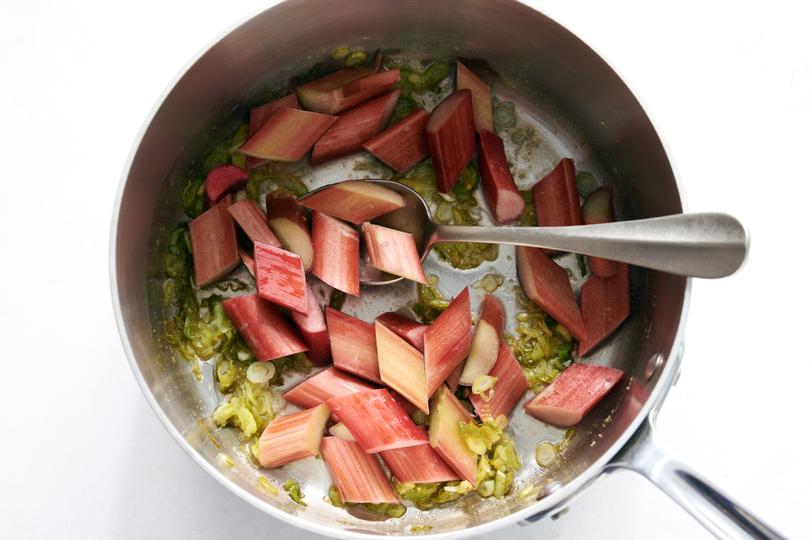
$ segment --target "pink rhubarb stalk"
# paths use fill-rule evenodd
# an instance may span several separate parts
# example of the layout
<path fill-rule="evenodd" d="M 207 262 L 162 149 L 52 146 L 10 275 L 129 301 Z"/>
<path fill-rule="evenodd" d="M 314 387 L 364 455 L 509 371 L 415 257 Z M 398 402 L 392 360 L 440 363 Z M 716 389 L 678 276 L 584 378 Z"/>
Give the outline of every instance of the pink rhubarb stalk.
<path fill-rule="evenodd" d="M 268 225 L 266 215 L 255 201 L 245 199 L 232 204 L 229 208 L 229 211 L 236 222 L 252 242 L 257 242 L 281 248 L 281 244 Z"/>
<path fill-rule="evenodd" d="M 483 190 L 486 201 L 495 221 L 500 224 L 517 219 L 524 210 L 525 204 L 517 188 L 509 168 L 502 140 L 495 134 L 487 130 L 482 130 L 479 135 L 478 163 L 481 175 Z"/>
<path fill-rule="evenodd" d="M 247 269 L 250 274 L 255 278 L 255 262 L 253 257 L 250 253 L 245 250 L 240 248 L 239 251 L 239 255 L 243 263 Z"/>
<path fill-rule="evenodd" d="M 427 483 L 460 480 L 460 476 L 451 469 L 429 444 L 423 444 L 415 446 L 384 451 L 379 454 L 398 482 L 403 483 Z"/>
<path fill-rule="evenodd" d="M 383 215 L 404 207 L 405 201 L 401 195 L 390 189 L 373 183 L 360 180 L 350 180 L 333 184 L 303 197 L 297 202 L 302 206 L 329 216 L 359 225 Z"/>
<path fill-rule="evenodd" d="M 470 90 L 472 97 L 473 112 L 475 128 L 479 133 L 484 130 L 493 131 L 492 107 L 492 99 L 490 87 L 459 61 L 457 61 L 456 86 L 457 90 L 466 89 Z"/>
<path fill-rule="evenodd" d="M 381 323 L 398 335 L 404 339 L 411 345 L 421 352 L 424 352 L 424 335 L 429 325 L 427 325 L 417 322 L 407 317 L 395 312 L 387 312 L 377 317 L 376 321 Z"/>
<path fill-rule="evenodd" d="M 231 203 L 231 195 L 226 195 L 221 201 L 189 223 L 189 232 L 194 266 L 195 282 L 198 288 L 212 284 L 230 273 L 239 263 L 239 259 L 236 231 L 233 219 L 228 210 Z"/>
<path fill-rule="evenodd" d="M 276 307 L 262 299 L 257 295 L 241 295 L 224 300 L 222 305 L 226 313 L 253 353 L 256 359 L 260 361 L 266 361 L 306 351 L 307 346 L 294 331 Z"/>
<path fill-rule="evenodd" d="M 524 395 L 529 386 L 523 370 L 517 361 L 511 348 L 506 342 L 501 341 L 497 360 L 489 375 L 498 379 L 487 402 L 479 394 L 471 394 L 470 400 L 480 418 L 495 418 L 501 415 L 509 416 L 514 408 Z"/>
<path fill-rule="evenodd" d="M 471 333 L 471 320 L 469 290 L 465 287 L 453 300 L 450 304 L 429 327 L 424 336 L 425 348 L 425 361 L 428 395 L 432 395 L 467 356 L 470 350 L 472 340 Z"/>
<path fill-rule="evenodd" d="M 430 405 L 431 412 L 429 430 L 429 443 L 444 461 L 463 479 L 469 481 L 474 487 L 477 483 L 477 455 L 471 450 L 462 436 L 459 427 L 461 423 L 465 423 L 471 420 L 471 415 L 446 386 L 442 385 L 433 398 Z"/>
<path fill-rule="evenodd" d="M 298 255 L 274 246 L 256 242 L 254 246 L 254 256 L 256 272 L 256 280 L 258 295 L 263 299 L 306 315 L 308 311 L 308 304 L 305 272 L 301 259 Z"/>
<path fill-rule="evenodd" d="M 339 368 L 367 380 L 377 383 L 382 383 L 379 370 L 376 347 L 376 336 L 374 326 L 361 320 L 343 313 L 330 307 L 326 307 L 326 318 L 333 364 Z"/>
<path fill-rule="evenodd" d="M 426 125 L 426 134 L 435 172 L 438 191 L 445 194 L 450 192 L 462 171 L 472 158 L 476 150 L 475 131 L 473 121 L 471 94 L 469 90 L 459 90 L 449 96 L 434 108 Z"/>
<path fill-rule="evenodd" d="M 583 225 L 583 221 L 577 188 L 573 161 L 569 158 L 564 158 L 551 172 L 535 184 L 532 189 L 538 226 L 562 226 Z M 559 252 L 552 250 L 544 250 L 547 254 L 552 255 Z"/>
<path fill-rule="evenodd" d="M 341 498 L 343 502 L 358 503 L 399 503 L 398 499 L 377 457 L 364 452 L 356 442 L 345 440 L 339 437 L 324 437 L 321 443 L 321 454 Z"/>
<path fill-rule="evenodd" d="M 600 344 L 617 329 L 630 313 L 629 266 L 623 263 L 616 263 L 617 270 L 615 274 L 609 277 L 591 276 L 582 287 L 580 291 L 580 300 L 585 337 L 579 341 L 578 354 L 583 357 Z"/>
<path fill-rule="evenodd" d="M 550 315 L 572 335 L 580 340 L 585 339 L 585 331 L 583 323 L 567 273 L 540 249 L 518 246 L 516 252 L 518 275 L 525 295 Z"/>
<path fill-rule="evenodd" d="M 426 125 L 430 115 L 424 109 L 417 109 L 395 124 L 366 142 L 362 147 L 388 166 L 400 173 L 406 172 L 429 154 L 429 149 L 426 136 Z"/>
<path fill-rule="evenodd" d="M 468 359 L 459 379 L 459 385 L 471 386 L 476 378 L 482 375 L 487 375 L 495 364 L 498 357 L 501 340 L 505 326 L 505 313 L 503 305 L 499 299 L 488 293 L 484 298 L 480 310 L 480 314 L 473 337 Z"/>
<path fill-rule="evenodd" d="M 335 114 L 356 106 L 391 89 L 394 84 L 399 81 L 400 75 L 399 70 L 392 70 L 372 73 L 367 69 L 355 67 L 348 67 L 300 86 L 296 90 L 299 101 L 306 109 L 328 114 Z"/>
<path fill-rule="evenodd" d="M 275 112 L 282 108 L 300 109 L 299 103 L 295 94 L 291 94 L 252 109 L 249 114 L 248 131 L 248 138 L 256 133 L 267 121 Z M 247 156 L 246 161 L 246 165 L 248 169 L 253 169 L 265 164 L 270 160 L 261 159 Z"/>
<path fill-rule="evenodd" d="M 322 404 L 307 410 L 278 417 L 269 424 L 259 439 L 259 461 L 262 467 L 267 468 L 279 467 L 292 462 L 317 455 L 320 448 L 323 432 L 330 412 L 326 405 Z"/>
<path fill-rule="evenodd" d="M 561 427 L 570 427 L 579 423 L 594 407 L 623 377 L 623 372 L 618 369 L 596 365 L 584 364 L 573 364 L 559 375 L 555 380 L 533 399 L 524 405 L 527 413 L 544 422 Z"/>
<path fill-rule="evenodd" d="M 309 228 L 306 218 L 304 209 L 300 207 L 292 195 L 282 190 L 277 190 L 267 194 L 266 200 L 268 223 L 273 232 L 278 238 L 284 248 L 300 256 L 307 272 L 311 269 L 314 255 L 314 250 Z"/>
<path fill-rule="evenodd" d="M 582 207 L 582 215 L 584 223 L 588 225 L 612 222 L 614 218 L 613 207 L 613 199 L 612 195 L 613 191 L 611 186 L 603 186 L 592 193 L 587 197 Z M 588 259 L 591 272 L 594 276 L 609 277 L 616 273 L 617 269 L 617 263 L 607 259 L 589 256 Z"/>
<path fill-rule="evenodd" d="M 307 294 L 307 313 L 303 314 L 293 311 L 292 316 L 294 322 L 309 348 L 307 356 L 312 364 L 318 366 L 328 364 L 330 357 L 330 352 L 328 332 L 322 308 L 312 287 L 308 287 Z"/>
<path fill-rule="evenodd" d="M 365 244 L 370 264 L 379 270 L 420 283 L 427 283 L 420 258 L 413 235 L 408 233 L 366 222 L 362 226 Z"/>
<path fill-rule="evenodd" d="M 310 160 L 313 165 L 319 164 L 329 160 L 348 155 L 361 150 L 363 143 L 370 139 L 384 128 L 387 124 L 402 91 L 396 90 L 374 99 L 338 115 L 338 119 L 315 144 Z"/>
<path fill-rule="evenodd" d="M 245 170 L 234 165 L 221 165 L 211 170 L 207 175 L 205 181 L 205 191 L 206 197 L 209 207 L 214 205 L 223 197 L 227 194 L 238 190 L 244 188 L 249 177 L 249 173 Z"/>
<path fill-rule="evenodd" d="M 344 423 L 362 449 L 368 453 L 375 453 L 387 450 L 418 445 L 427 441 L 426 435 L 413 421 L 386 389 L 374 389 L 330 399 L 327 404 L 339 420 Z"/>
<path fill-rule="evenodd" d="M 354 296 L 359 296 L 360 292 L 359 263 L 359 233 L 349 225 L 315 210 L 312 215 L 312 231 L 314 251 L 312 272 L 325 283 L 341 291 Z"/>
<path fill-rule="evenodd" d="M 297 109 L 281 108 L 272 115 L 259 130 L 242 145 L 239 150 L 242 154 L 256 158 L 275 161 L 290 162 L 300 160 L 313 147 L 315 143 L 337 119 L 337 117 Z"/>
<path fill-rule="evenodd" d="M 370 385 L 357 378 L 334 367 L 330 367 L 308 378 L 288 391 L 282 396 L 284 400 L 303 409 L 314 407 L 333 398 L 346 395 L 374 388 Z"/>
<path fill-rule="evenodd" d="M 427 415 L 429 410 L 424 358 L 422 353 L 384 325 L 378 321 L 375 322 L 376 344 L 380 376 L 384 384 L 397 392 Z"/>

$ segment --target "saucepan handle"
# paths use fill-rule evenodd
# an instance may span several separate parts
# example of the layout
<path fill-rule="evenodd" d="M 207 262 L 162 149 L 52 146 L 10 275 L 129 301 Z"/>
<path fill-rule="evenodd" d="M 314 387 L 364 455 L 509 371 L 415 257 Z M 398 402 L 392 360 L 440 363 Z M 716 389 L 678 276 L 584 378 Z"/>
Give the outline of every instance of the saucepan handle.
<path fill-rule="evenodd" d="M 632 470 L 644 476 L 658 487 L 689 513 L 717 538 L 726 539 L 749 538 L 773 540 L 786 538 L 744 507 L 718 489 L 694 470 L 669 456 L 656 442 L 653 425 L 648 418 L 634 436 L 607 467 L 606 471 L 621 469 Z"/>

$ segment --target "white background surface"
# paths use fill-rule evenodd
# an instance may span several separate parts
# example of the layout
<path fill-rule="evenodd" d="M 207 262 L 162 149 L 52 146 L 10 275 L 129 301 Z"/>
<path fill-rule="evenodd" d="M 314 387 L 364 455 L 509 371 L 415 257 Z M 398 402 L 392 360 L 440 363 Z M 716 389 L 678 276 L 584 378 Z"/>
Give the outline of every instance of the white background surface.
<path fill-rule="evenodd" d="M 107 246 L 111 209 L 122 166 L 138 129 L 159 94 L 186 61 L 227 26 L 262 7 L 261 1 L 228 2 L 203 0 L 181 4 L 146 0 L 126 3 L 86 1 L 74 6 L 54 1 L 4 2 L 0 8 L 0 224 L 2 232 L 2 386 L 4 391 L 0 453 L 0 536 L 7 538 L 255 538 L 314 538 L 255 511 L 206 476 L 169 437 L 141 396 L 123 354 L 113 320 L 108 283 Z M 749 263 L 737 276 L 721 281 L 695 283 L 682 376 L 659 418 L 662 438 L 673 451 L 790 536 L 807 538 L 807 434 L 808 356 L 803 339 L 808 334 L 807 217 L 810 108 L 810 36 L 807 13 L 788 3 L 698 5 L 588 2 L 534 2 L 606 56 L 641 98 L 667 142 L 684 184 L 691 211 L 730 211 L 751 228 L 753 239 Z M 646 482 L 628 473 L 599 479 L 560 519 L 506 530 L 500 538 L 701 538 L 707 536 L 687 515 Z"/>

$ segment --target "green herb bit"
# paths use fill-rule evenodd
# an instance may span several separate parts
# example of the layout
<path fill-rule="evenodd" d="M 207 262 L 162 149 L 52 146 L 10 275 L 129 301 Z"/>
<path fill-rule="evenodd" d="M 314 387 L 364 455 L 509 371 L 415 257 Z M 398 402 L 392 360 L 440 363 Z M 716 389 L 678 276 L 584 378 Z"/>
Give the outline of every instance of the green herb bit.
<path fill-rule="evenodd" d="M 525 204 L 524 209 L 519 218 L 518 226 L 537 226 L 536 216 L 536 212 L 534 204 L 533 193 L 531 190 L 525 190 L 519 192 Z"/>
<path fill-rule="evenodd" d="M 260 475 L 257 479 L 256 483 L 258 488 L 263 492 L 271 496 L 277 496 L 279 492 L 277 488 L 265 477 Z"/>
<path fill-rule="evenodd" d="M 417 284 L 418 302 L 412 308 L 422 323 L 429 323 L 436 319 L 449 305 L 450 301 L 438 290 L 438 276 L 432 274 L 427 277 L 427 284 Z"/>
<path fill-rule="evenodd" d="M 361 50 L 357 50 L 349 53 L 345 56 L 344 65 L 347 67 L 357 66 L 365 63 L 367 59 L 367 55 L 365 51 Z"/>
<path fill-rule="evenodd" d="M 443 80 L 447 78 L 450 73 L 450 64 L 441 62 L 433 62 L 421 71 L 402 65 L 392 65 L 387 67 L 392 68 L 398 68 L 400 71 L 400 85 L 405 95 L 420 94 L 429 91 L 438 91 L 439 87 Z"/>
<path fill-rule="evenodd" d="M 568 447 L 576 432 L 575 428 L 571 428 L 566 431 L 561 440 L 557 443 L 553 443 L 548 441 L 544 441 L 539 444 L 535 450 L 535 459 L 538 465 L 544 468 L 549 468 L 555 464 L 559 458 L 565 451 Z"/>
<path fill-rule="evenodd" d="M 307 505 L 304 501 L 304 496 L 301 491 L 298 481 L 290 479 L 283 484 L 283 488 L 288 494 L 291 500 L 300 505 L 306 507 Z"/>
<path fill-rule="evenodd" d="M 402 504 L 380 503 L 363 503 L 361 504 L 345 502 L 342 499 L 335 485 L 331 485 L 329 489 L 325 500 L 333 506 L 340 508 L 349 508 L 359 506 L 371 512 L 387 516 L 393 518 L 398 518 L 405 514 L 407 509 Z"/>
<path fill-rule="evenodd" d="M 328 490 L 327 497 L 324 499 L 333 506 L 341 508 L 345 507 L 344 503 L 341 498 L 338 490 L 335 485 L 330 485 Z"/>
<path fill-rule="evenodd" d="M 431 483 L 409 484 L 404 484 L 394 481 L 394 487 L 401 499 L 408 501 L 413 502 L 416 507 L 422 510 L 427 510 L 460 499 L 472 491 L 472 485 L 467 481 L 439 482 Z"/>
<path fill-rule="evenodd" d="M 263 190 L 263 185 L 268 184 L 272 187 L 285 190 L 296 197 L 300 197 L 308 193 L 308 188 L 302 179 L 303 175 L 300 164 L 295 164 L 272 161 L 264 165 L 251 170 L 249 174 L 249 178 L 246 187 L 246 194 L 247 198 L 258 202 Z"/>
<path fill-rule="evenodd" d="M 476 481 L 478 486 L 477 491 L 480 496 L 502 498 L 508 493 L 511 488 L 516 471 L 520 469 L 521 464 L 512 440 L 506 432 L 506 428 L 508 421 L 503 415 L 494 420 L 488 419 L 480 424 L 472 421 L 460 424 L 459 429 L 468 447 L 479 456 Z"/>
<path fill-rule="evenodd" d="M 340 311 L 344 304 L 347 296 L 346 293 L 337 289 L 333 289 L 330 295 L 329 306 L 334 309 Z"/>
<path fill-rule="evenodd" d="M 586 197 L 598 188 L 598 183 L 594 175 L 588 172 L 583 171 L 576 174 L 576 183 L 578 192 L 582 197 Z"/>
<path fill-rule="evenodd" d="M 412 525 L 410 528 L 410 532 L 416 534 L 429 531 L 432 529 L 432 525 Z"/>
<path fill-rule="evenodd" d="M 388 125 L 390 126 L 395 124 L 407 116 L 420 107 L 420 106 L 411 96 L 401 95 L 396 104 Z"/>
<path fill-rule="evenodd" d="M 308 360 L 304 353 L 299 353 L 281 358 L 273 361 L 275 369 L 275 375 L 267 382 L 272 386 L 278 386 L 284 384 L 284 375 L 289 372 L 296 372 L 302 374 L 307 374 L 311 371 L 312 365 Z"/>
<path fill-rule="evenodd" d="M 331 55 L 331 58 L 335 60 L 343 59 L 350 54 L 351 50 L 349 47 L 339 47 L 334 50 Z"/>
<path fill-rule="evenodd" d="M 585 256 L 581 254 L 576 254 L 576 257 L 579 271 L 582 278 L 586 277 L 588 270 L 585 260 Z"/>
<path fill-rule="evenodd" d="M 494 273 L 487 274 L 480 280 L 474 284 L 474 287 L 482 289 L 489 293 L 493 293 L 502 285 L 504 280 L 502 276 L 498 274 Z"/>

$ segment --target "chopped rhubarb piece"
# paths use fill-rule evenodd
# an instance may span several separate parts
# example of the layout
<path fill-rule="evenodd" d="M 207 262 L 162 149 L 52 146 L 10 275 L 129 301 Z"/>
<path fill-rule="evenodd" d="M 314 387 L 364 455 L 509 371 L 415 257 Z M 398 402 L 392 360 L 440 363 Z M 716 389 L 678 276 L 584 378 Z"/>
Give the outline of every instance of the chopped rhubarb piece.
<path fill-rule="evenodd" d="M 398 499 L 377 457 L 364 452 L 356 442 L 345 440 L 339 437 L 324 437 L 321 443 L 321 454 L 342 500 L 351 503 L 399 503 Z"/>
<path fill-rule="evenodd" d="M 322 213 L 335 218 L 344 220 L 358 225 L 404 207 L 405 201 L 401 195 L 390 189 L 373 183 L 360 180 L 351 180 L 336 183 L 305 196 L 298 201 L 300 205 Z"/>
<path fill-rule="evenodd" d="M 436 176 L 437 190 L 442 193 L 450 193 L 460 174 L 472 158 L 476 150 L 475 130 L 473 125 L 472 102 L 470 90 L 459 90 L 449 96 L 434 108 L 426 125 L 426 134 Z"/>
<path fill-rule="evenodd" d="M 327 364 L 330 357 L 329 338 L 322 307 L 318 301 L 317 297 L 310 286 L 307 291 L 307 311 L 305 315 L 294 311 L 292 315 L 293 320 L 309 348 L 307 356 L 311 363 L 317 366 Z"/>
<path fill-rule="evenodd" d="M 412 403 L 406 398 L 397 392 L 393 390 L 389 389 L 390 392 L 395 401 L 398 403 L 409 416 L 413 417 L 412 415 L 419 409 Z"/>
<path fill-rule="evenodd" d="M 354 438 L 351 433 L 345 425 L 344 423 L 338 422 L 330 427 L 328 430 L 331 435 L 338 437 L 344 440 L 350 441 L 354 441 Z"/>
<path fill-rule="evenodd" d="M 564 158 L 551 172 L 535 184 L 532 189 L 538 226 L 563 226 L 582 225 L 583 221 L 577 188 L 573 161 L 569 158 Z M 547 254 L 552 255 L 559 252 L 553 250 L 544 250 Z"/>
<path fill-rule="evenodd" d="M 314 407 L 333 398 L 361 391 L 372 389 L 373 387 L 351 375 L 333 367 L 330 367 L 313 376 L 309 377 L 283 395 L 283 399 L 303 409 Z"/>
<path fill-rule="evenodd" d="M 486 294 L 481 306 L 479 319 L 476 327 L 467 361 L 458 383 L 467 386 L 471 386 L 476 378 L 482 375 L 487 375 L 495 364 L 498 357 L 501 340 L 505 326 L 505 314 L 503 305 L 500 300 L 491 294 Z"/>
<path fill-rule="evenodd" d="M 519 280 L 525 295 L 555 319 L 559 323 L 572 335 L 580 340 L 584 339 L 585 332 L 582 320 L 567 273 L 540 249 L 521 246 L 516 247 L 516 256 Z"/>
<path fill-rule="evenodd" d="M 239 255 L 243 263 L 247 269 L 250 274 L 255 278 L 255 262 L 253 256 L 245 250 L 240 248 L 239 251 Z"/>
<path fill-rule="evenodd" d="M 618 369 L 596 365 L 578 363 L 572 365 L 560 374 L 555 380 L 533 399 L 524 405 L 526 412 L 541 421 L 560 427 L 571 427 L 580 422 L 583 418 L 623 377 L 623 371 Z"/>
<path fill-rule="evenodd" d="M 231 203 L 231 197 L 227 194 L 221 201 L 189 223 L 189 232 L 194 266 L 195 282 L 198 287 L 207 286 L 222 278 L 234 269 L 239 263 L 239 258 L 235 224 L 228 210 Z"/>
<path fill-rule="evenodd" d="M 221 165 L 211 170 L 207 175 L 205 181 L 205 191 L 208 204 L 212 206 L 228 193 L 244 188 L 249 177 L 249 173 L 246 170 L 234 165 Z"/>
<path fill-rule="evenodd" d="M 495 418 L 501 415 L 509 416 L 514 408 L 528 389 L 528 382 L 521 366 L 517 361 L 511 348 L 507 343 L 501 341 L 497 361 L 489 374 L 497 379 L 489 400 L 485 401 L 480 395 L 472 394 L 470 400 L 480 418 Z"/>
<path fill-rule="evenodd" d="M 431 412 L 429 430 L 429 443 L 439 455 L 461 478 L 470 482 L 474 487 L 477 483 L 476 475 L 477 469 L 477 455 L 469 448 L 461 434 L 459 427 L 461 423 L 471 420 L 470 414 L 446 386 L 442 385 L 433 398 L 430 405 Z"/>
<path fill-rule="evenodd" d="M 256 280 L 258 295 L 263 299 L 306 315 L 308 311 L 308 304 L 305 272 L 301 259 L 298 255 L 274 246 L 256 242 L 254 246 L 254 256 L 256 272 Z"/>
<path fill-rule="evenodd" d="M 428 395 L 432 395 L 442 384 L 447 378 L 468 355 L 471 347 L 471 322 L 469 290 L 465 287 L 453 300 L 450 304 L 433 322 L 425 333 L 424 339 L 425 345 L 425 361 L 427 381 Z"/>
<path fill-rule="evenodd" d="M 383 383 L 403 396 L 420 410 L 427 414 L 429 410 L 424 359 L 423 354 L 377 320 L 375 324 L 377 353 L 380 375 Z"/>
<path fill-rule="evenodd" d="M 277 190 L 267 194 L 266 200 L 268 223 L 273 232 L 277 236 L 284 248 L 300 256 L 307 272 L 311 269 L 314 255 L 314 250 L 304 210 L 292 195 L 282 190 Z"/>
<path fill-rule="evenodd" d="M 617 269 L 615 274 L 609 277 L 591 276 L 583 285 L 580 292 L 580 299 L 585 335 L 580 341 L 578 348 L 579 355 L 584 356 L 612 334 L 630 314 L 629 266 L 623 263 L 616 263 Z"/>
<path fill-rule="evenodd" d="M 415 446 L 384 451 L 379 454 L 398 482 L 403 483 L 427 483 L 460 480 L 459 475 L 452 470 L 428 443 Z"/>
<path fill-rule="evenodd" d="M 504 149 L 503 141 L 495 134 L 487 130 L 482 130 L 479 135 L 479 142 L 478 161 L 485 198 L 495 221 L 500 224 L 517 219 L 524 210 L 525 204 L 517 188 L 509 168 Z"/>
<path fill-rule="evenodd" d="M 448 376 L 445 382 L 448 388 L 451 392 L 455 393 L 458 388 L 460 379 L 465 366 L 465 364 L 461 362 Z"/>
<path fill-rule="evenodd" d="M 377 317 L 376 321 L 381 323 L 405 340 L 422 353 L 424 350 L 424 335 L 429 325 L 422 324 L 395 312 L 387 312 Z"/>
<path fill-rule="evenodd" d="M 336 367 L 375 383 L 382 383 L 379 371 L 376 347 L 376 336 L 374 326 L 356 318 L 343 313 L 330 307 L 326 307 L 326 319 L 328 328 L 331 352 L 333 363 Z"/>
<path fill-rule="evenodd" d="M 613 209 L 612 186 L 603 186 L 592 193 L 587 197 L 582 207 L 582 215 L 584 223 L 588 225 L 612 222 L 614 218 Z M 588 259 L 592 274 L 596 276 L 607 277 L 614 275 L 617 270 L 617 263 L 607 259 L 589 256 Z"/>
<path fill-rule="evenodd" d="M 299 103 L 295 94 L 291 94 L 270 102 L 258 107 L 251 109 L 249 116 L 248 131 L 248 137 L 252 136 L 257 130 L 263 126 L 270 117 L 274 113 L 281 108 L 300 109 Z M 246 161 L 246 165 L 248 169 L 253 169 L 265 164 L 270 160 L 261 159 L 247 156 Z"/>
<path fill-rule="evenodd" d="M 314 274 L 324 282 L 334 288 L 354 296 L 359 296 L 360 292 L 359 263 L 359 233 L 347 224 L 314 210 L 312 217 L 312 232 L 314 247 L 314 253 L 312 270 Z"/>
<path fill-rule="evenodd" d="M 400 75 L 399 70 L 384 71 L 371 74 L 369 70 L 363 68 L 349 67 L 330 74 L 300 86 L 296 90 L 299 101 L 306 109 L 328 114 L 335 114 L 351 108 L 379 95 L 390 89 L 399 79 Z"/>
<path fill-rule="evenodd" d="M 324 429 L 329 416 L 329 409 L 324 403 L 307 410 L 278 417 L 269 424 L 259 439 L 259 462 L 263 468 L 275 468 L 299 460 L 317 455 L 320 447 Z"/>
<path fill-rule="evenodd" d="M 266 215 L 255 201 L 245 199 L 232 204 L 229 208 L 230 213 L 236 222 L 252 242 L 257 242 L 281 248 L 281 244 L 267 224 Z"/>
<path fill-rule="evenodd" d="M 470 90 L 472 97 L 473 114 L 475 127 L 478 132 L 482 132 L 484 130 L 493 131 L 492 106 L 492 99 L 490 87 L 459 61 L 457 61 L 456 86 L 457 90 L 466 89 Z"/>
<path fill-rule="evenodd" d="M 313 165 L 357 152 L 362 148 L 363 143 L 370 139 L 379 132 L 387 125 L 402 90 L 396 90 L 374 99 L 338 115 L 338 119 L 315 144 L 310 160 Z"/>
<path fill-rule="evenodd" d="M 418 445 L 427 441 L 426 435 L 413 421 L 386 389 L 374 389 L 330 399 L 327 404 L 339 420 L 345 424 L 361 448 L 368 453 L 376 453 L 381 451 Z"/>
<path fill-rule="evenodd" d="M 306 351 L 308 347 L 296 334 L 287 321 L 281 314 L 276 307 L 262 299 L 257 295 L 243 295 L 224 300 L 222 305 L 227 315 L 249 347 L 258 361 L 266 361 Z"/>
<path fill-rule="evenodd" d="M 268 119 L 263 126 L 238 149 L 242 154 L 252 157 L 261 159 L 286 162 L 298 161 L 312 148 L 315 143 L 337 119 L 337 117 L 313 112 L 304 111 L 297 109 L 281 108 Z"/>
<path fill-rule="evenodd" d="M 365 222 L 362 226 L 366 248 L 370 264 L 376 268 L 385 272 L 421 283 L 426 284 L 427 282 L 413 234 Z"/>
<path fill-rule="evenodd" d="M 404 173 L 410 169 L 429 154 L 429 149 L 427 141 L 425 128 L 430 115 L 423 109 L 417 109 L 401 120 L 365 143 L 363 147 L 375 157 L 399 173 Z"/>

